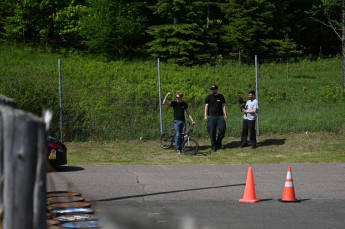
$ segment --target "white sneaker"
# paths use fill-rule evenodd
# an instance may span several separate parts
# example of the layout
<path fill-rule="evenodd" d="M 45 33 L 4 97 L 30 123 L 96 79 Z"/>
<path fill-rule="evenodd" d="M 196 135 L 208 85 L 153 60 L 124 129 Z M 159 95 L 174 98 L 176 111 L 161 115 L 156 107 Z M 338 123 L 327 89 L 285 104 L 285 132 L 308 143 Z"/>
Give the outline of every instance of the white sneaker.
<path fill-rule="evenodd" d="M 175 151 L 178 153 L 176 154 L 181 154 L 181 151 L 179 150 Z"/>

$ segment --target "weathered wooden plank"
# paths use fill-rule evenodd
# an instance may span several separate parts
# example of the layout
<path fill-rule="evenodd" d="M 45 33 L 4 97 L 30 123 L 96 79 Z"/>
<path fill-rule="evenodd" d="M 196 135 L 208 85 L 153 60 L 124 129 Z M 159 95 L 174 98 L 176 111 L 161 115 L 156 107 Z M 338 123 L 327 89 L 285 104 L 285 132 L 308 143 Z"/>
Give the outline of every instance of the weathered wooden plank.
<path fill-rule="evenodd" d="M 4 178 L 4 174 L 3 169 L 4 171 L 3 160 L 3 129 L 2 118 L 2 114 L 0 111 L 0 229 L 3 229 L 3 211 L 4 213 L 3 204 L 3 192 Z M 0 106 L 1 108 L 1 104 Z"/>
<path fill-rule="evenodd" d="M 12 98 L 10 98 L 0 94 L 0 105 L 5 105 L 10 106 L 15 108 L 16 106 L 17 108 L 16 101 Z"/>
<path fill-rule="evenodd" d="M 46 199 L 47 199 L 46 195 L 47 191 L 46 188 L 47 158 L 47 137 L 46 124 L 40 121 L 38 128 L 38 132 L 37 151 L 38 156 L 37 160 L 37 164 L 35 184 L 34 191 L 34 224 L 33 228 L 38 228 L 43 229 L 47 228 L 46 215 Z"/>
<path fill-rule="evenodd" d="M 3 225 L 5 229 L 34 229 L 46 229 L 45 214 L 46 210 L 45 205 L 45 166 L 43 161 L 46 138 L 45 125 L 42 119 L 29 113 L 7 106 L 0 106 L 0 111 L 2 119 L 3 135 L 3 148 L 4 188 L 3 195 L 4 217 L 4 221 Z"/>
<path fill-rule="evenodd" d="M 3 164 L 3 129 L 2 114 L 0 111 L 0 207 L 2 210 L 3 206 L 3 184 L 4 180 L 3 169 L 4 171 Z M 1 108 L 1 104 L 0 106 Z"/>

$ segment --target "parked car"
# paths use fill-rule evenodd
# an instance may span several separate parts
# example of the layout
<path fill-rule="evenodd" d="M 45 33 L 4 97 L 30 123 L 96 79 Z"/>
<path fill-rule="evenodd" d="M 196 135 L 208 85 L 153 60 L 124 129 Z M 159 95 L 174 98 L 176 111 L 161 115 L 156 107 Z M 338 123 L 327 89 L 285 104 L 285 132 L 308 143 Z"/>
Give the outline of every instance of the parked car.
<path fill-rule="evenodd" d="M 50 136 L 48 136 L 48 160 L 53 167 L 67 164 L 67 149 L 65 145 L 63 143 L 56 139 Z"/>

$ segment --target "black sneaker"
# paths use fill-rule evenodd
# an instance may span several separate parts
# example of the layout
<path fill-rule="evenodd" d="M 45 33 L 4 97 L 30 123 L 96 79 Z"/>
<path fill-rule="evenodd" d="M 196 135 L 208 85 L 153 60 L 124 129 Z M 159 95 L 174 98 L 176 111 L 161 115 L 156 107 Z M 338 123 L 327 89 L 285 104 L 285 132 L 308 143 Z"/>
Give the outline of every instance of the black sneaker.
<path fill-rule="evenodd" d="M 243 148 L 247 146 L 246 144 L 242 144 L 241 143 L 240 148 Z"/>
<path fill-rule="evenodd" d="M 252 145 L 251 148 L 254 149 L 256 148 L 256 145 Z"/>
<path fill-rule="evenodd" d="M 217 150 L 221 149 L 222 145 L 221 143 L 219 144 L 217 144 L 216 149 Z"/>

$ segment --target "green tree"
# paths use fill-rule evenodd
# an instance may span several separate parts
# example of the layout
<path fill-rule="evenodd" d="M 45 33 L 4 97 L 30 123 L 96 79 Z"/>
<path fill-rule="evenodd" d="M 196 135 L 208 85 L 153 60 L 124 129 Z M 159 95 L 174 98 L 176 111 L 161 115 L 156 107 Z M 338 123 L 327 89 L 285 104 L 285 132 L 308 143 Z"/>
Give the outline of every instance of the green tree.
<path fill-rule="evenodd" d="M 223 28 L 224 32 L 222 38 L 223 43 L 229 47 L 231 56 L 238 56 L 239 60 L 243 57 L 249 57 L 256 54 L 262 56 L 269 57 L 284 53 L 284 55 L 295 54 L 296 46 L 291 39 L 288 38 L 289 28 L 286 27 L 286 24 L 277 24 L 278 16 L 280 17 L 280 21 L 283 22 L 281 15 L 278 10 L 284 11 L 284 7 L 276 7 L 272 1 L 264 0 L 228 0 L 223 9 L 227 23 Z"/>
<path fill-rule="evenodd" d="M 55 34 L 57 34 L 59 38 L 59 43 L 64 46 L 69 47 L 77 48 L 81 48 L 82 38 L 80 34 L 81 29 L 80 20 L 87 12 L 87 7 L 79 3 L 74 0 L 72 0 L 70 4 L 62 9 L 58 11 L 53 15 L 53 19 L 54 27 Z"/>
<path fill-rule="evenodd" d="M 59 46 L 63 40 L 71 39 L 71 36 L 66 37 L 67 31 L 77 30 L 78 24 L 77 26 L 78 17 L 84 8 L 81 4 L 82 0 L 45 0 L 40 1 L 32 0 L 18 0 L 10 5 L 8 0 L 4 1 L 5 6 L 9 6 L 10 8 L 6 8 L 6 17 L 2 17 L 3 32 L 3 36 L 10 40 L 14 40 L 18 42 L 23 42 L 42 43 L 40 44 Z"/>
<path fill-rule="evenodd" d="M 314 2 L 320 0 L 288 0 L 284 11 L 280 11 L 279 14 L 285 18 L 285 22 L 281 23 L 281 19 L 278 18 L 276 21 L 281 24 L 281 28 L 285 26 L 290 29 L 289 33 L 289 37 L 297 44 L 299 49 L 305 54 L 310 55 L 320 54 L 321 47 L 324 45 L 325 49 L 330 43 L 334 43 L 328 39 L 334 39 L 320 29 L 320 25 L 308 19 L 308 14 L 307 16 L 306 11 L 311 9 Z M 328 48 L 324 50 L 329 50 Z"/>
<path fill-rule="evenodd" d="M 204 5 L 197 1 L 185 0 L 160 0 L 152 7 L 154 14 L 158 15 L 162 20 L 160 24 L 151 26 L 147 31 L 153 38 L 153 40 L 147 44 L 149 48 L 148 50 L 152 56 L 161 58 L 170 62 L 189 65 L 210 58 L 210 53 L 216 49 L 216 45 L 207 40 L 205 25 L 203 18 L 204 12 L 203 14 Z"/>
<path fill-rule="evenodd" d="M 51 27 L 52 21 L 50 17 L 52 8 L 56 7 L 50 7 L 46 8 L 47 4 L 47 1 L 39 2 L 32 0 L 19 0 L 12 5 L 13 7 L 12 11 L 9 16 L 6 17 L 4 21 L 4 36 L 8 38 L 8 39 L 12 39 L 25 42 L 30 41 L 35 41 L 39 40 L 47 42 L 47 34 Z"/>
<path fill-rule="evenodd" d="M 147 22 L 147 18 L 142 14 L 146 4 L 142 1 L 134 2 L 130 1 L 98 0 L 89 0 L 88 2 L 89 6 L 87 15 L 81 19 L 81 33 L 84 38 L 84 42 L 92 52 L 109 54 L 111 56 L 124 55 L 136 46 L 136 41 L 145 35 L 145 31 Z"/>
<path fill-rule="evenodd" d="M 308 11 L 308 12 L 312 19 L 331 29 L 334 32 L 341 42 L 342 51 L 343 73 L 343 88 L 345 92 L 345 0 L 320 0 L 319 4 L 314 5 L 312 10 Z"/>
<path fill-rule="evenodd" d="M 4 28 L 6 21 L 7 17 L 13 16 L 16 3 L 12 0 L 3 0 L 1 1 L 0 2 L 0 37 L 3 37 L 5 32 Z"/>

